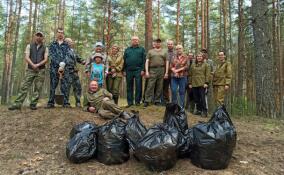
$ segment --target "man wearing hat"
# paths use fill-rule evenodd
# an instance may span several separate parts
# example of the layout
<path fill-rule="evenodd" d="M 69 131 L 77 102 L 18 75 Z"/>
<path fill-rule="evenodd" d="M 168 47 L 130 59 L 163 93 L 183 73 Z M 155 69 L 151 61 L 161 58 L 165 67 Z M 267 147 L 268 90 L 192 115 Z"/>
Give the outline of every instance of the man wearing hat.
<path fill-rule="evenodd" d="M 126 75 L 127 91 L 127 100 L 128 106 L 126 107 L 129 107 L 133 105 L 133 100 L 134 80 L 135 82 L 135 104 L 138 105 L 140 104 L 142 96 L 142 76 L 144 75 L 145 65 L 145 59 L 146 55 L 145 50 L 143 47 L 139 46 L 139 39 L 136 35 L 131 38 L 131 46 L 127 48 L 124 52 L 124 57 L 123 55 L 124 61 L 124 70 Z"/>
<path fill-rule="evenodd" d="M 88 76 L 90 76 L 90 72 L 89 72 L 91 68 L 89 67 L 91 67 L 91 63 L 95 61 L 94 57 L 96 53 L 97 53 L 101 54 L 102 58 L 102 62 L 105 66 L 106 74 L 108 70 L 108 60 L 107 55 L 103 52 L 104 50 L 104 46 L 102 42 L 96 42 L 94 46 L 94 51 L 91 56 L 87 59 L 86 63 L 86 67 L 85 72 L 87 75 Z"/>
<path fill-rule="evenodd" d="M 163 90 L 163 82 L 164 78 L 168 78 L 168 65 L 169 67 L 168 55 L 167 51 L 162 49 L 161 46 L 161 40 L 159 39 L 154 40 L 156 41 L 155 48 L 148 51 L 146 58 L 145 68 L 146 72 L 146 78 L 148 78 L 148 84 L 146 88 L 145 97 L 144 107 L 147 107 L 151 102 L 154 97 L 154 101 L 155 105 L 159 105 L 160 103 L 161 98 Z"/>
<path fill-rule="evenodd" d="M 12 106 L 11 106 L 7 109 L 12 110 L 22 109 L 21 108 L 22 104 L 24 101 L 30 88 L 31 88 L 33 84 L 33 91 L 31 95 L 31 98 L 30 109 L 35 110 L 37 109 L 37 105 L 40 95 L 41 90 L 43 85 L 45 73 L 45 64 L 47 63 L 48 59 L 48 48 L 44 45 L 43 40 L 44 42 L 44 36 L 42 32 L 37 32 L 34 36 L 34 41 L 30 44 L 27 45 L 25 52 L 25 59 L 28 64 L 28 68 L 26 70 L 25 76 L 22 82 L 19 94 L 18 95 Z"/>
<path fill-rule="evenodd" d="M 74 62 L 73 57 L 70 56 L 70 48 L 68 44 L 64 39 L 64 30 L 61 28 L 57 28 L 56 40 L 51 43 L 49 49 L 49 56 L 51 61 L 50 64 L 50 93 L 48 103 L 46 108 L 54 108 L 55 98 L 55 91 L 57 86 L 59 82 L 60 79 L 61 81 L 61 85 L 60 89 L 62 94 L 63 94 L 63 107 L 67 108 L 71 107 L 69 101 L 69 92 L 72 81 L 72 70 L 74 70 L 74 67 L 72 66 L 72 62 Z"/>

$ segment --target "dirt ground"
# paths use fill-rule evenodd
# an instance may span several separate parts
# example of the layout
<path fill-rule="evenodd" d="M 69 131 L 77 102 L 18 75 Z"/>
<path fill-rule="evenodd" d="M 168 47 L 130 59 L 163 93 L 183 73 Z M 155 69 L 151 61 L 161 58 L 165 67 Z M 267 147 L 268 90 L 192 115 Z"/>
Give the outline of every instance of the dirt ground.
<path fill-rule="evenodd" d="M 103 124 L 105 121 L 89 113 L 84 112 L 80 109 L 75 108 L 69 109 L 64 109 L 60 107 L 53 109 L 45 109 L 41 107 L 36 112 L 24 107 L 21 111 L 8 111 L 5 105 L 0 108 L 0 175 L 21 174 L 37 174 L 52 175 L 56 174 L 65 175 L 98 175 L 100 174 L 109 175 L 124 174 L 122 175 L 155 174 L 148 170 L 143 164 L 136 161 L 132 156 L 128 162 L 121 165 L 109 166 L 104 165 L 94 160 L 80 164 L 73 164 L 68 161 L 65 155 L 65 146 L 72 126 L 83 121 L 93 121 L 98 124 Z M 237 129 L 237 145 L 229 166 L 226 170 L 212 171 L 204 170 L 193 165 L 189 159 L 179 159 L 175 167 L 167 171 L 156 174 L 171 175 L 193 175 L 197 174 L 208 175 L 216 174 L 229 175 L 237 174 L 240 175 L 269 175 L 284 174 L 284 121 L 251 117 L 233 117 L 232 119 Z M 140 111 L 142 121 L 148 126 L 162 121 L 164 111 L 163 107 L 150 106 L 146 111 L 141 107 L 136 107 L 132 108 Z M 188 119 L 190 127 L 200 121 L 208 120 L 189 114 Z"/>

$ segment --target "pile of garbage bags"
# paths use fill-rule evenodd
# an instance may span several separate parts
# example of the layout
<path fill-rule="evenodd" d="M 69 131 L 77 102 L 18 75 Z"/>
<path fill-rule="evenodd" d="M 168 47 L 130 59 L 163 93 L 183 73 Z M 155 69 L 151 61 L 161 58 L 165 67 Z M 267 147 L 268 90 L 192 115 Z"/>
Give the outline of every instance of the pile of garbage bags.
<path fill-rule="evenodd" d="M 131 118 L 126 121 L 116 118 L 100 126 L 90 122 L 84 122 L 73 127 L 70 133 L 70 139 L 66 147 L 66 154 L 68 159 L 72 162 L 77 163 L 81 163 L 93 158 L 106 165 L 120 164 L 126 162 L 130 157 L 131 153 L 139 161 L 146 165 L 151 171 L 163 171 L 174 167 L 179 158 L 187 158 L 191 159 L 192 163 L 197 166 L 206 169 L 223 169 L 227 167 L 229 163 L 236 144 L 236 130 L 224 106 L 221 106 L 217 108 L 208 122 L 200 123 L 189 128 L 186 112 L 177 104 L 171 103 L 167 105 L 162 123 L 155 124 L 147 129 L 143 123 L 139 120 L 139 113 L 134 113 Z"/>

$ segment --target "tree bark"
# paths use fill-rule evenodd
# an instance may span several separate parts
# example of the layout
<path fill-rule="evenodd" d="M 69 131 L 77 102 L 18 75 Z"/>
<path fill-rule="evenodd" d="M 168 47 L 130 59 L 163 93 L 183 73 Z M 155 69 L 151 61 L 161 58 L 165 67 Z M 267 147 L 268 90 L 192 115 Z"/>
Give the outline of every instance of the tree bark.
<path fill-rule="evenodd" d="M 204 4 L 204 0 L 201 0 L 201 48 L 205 48 L 205 11 Z"/>
<path fill-rule="evenodd" d="M 113 0 L 108 0 L 108 23 L 107 21 L 108 24 L 107 37 L 106 36 L 107 40 L 107 46 L 106 48 L 107 54 L 110 48 L 110 44 L 111 40 L 110 42 L 111 27 L 111 1 Z"/>
<path fill-rule="evenodd" d="M 13 7 L 14 2 L 11 0 L 9 4 L 9 8 L 8 23 L 7 29 L 5 32 L 5 43 L 4 54 L 5 52 L 4 59 L 4 66 L 2 80 L 2 91 L 1 104 L 6 104 L 9 100 L 9 93 L 11 82 L 12 62 L 13 56 L 12 51 L 13 47 L 12 46 L 12 42 L 14 39 L 14 34 L 16 21 L 15 20 L 15 14 L 14 16 L 13 11 L 14 5 Z"/>
<path fill-rule="evenodd" d="M 254 41 L 255 67 L 256 93 L 256 105 L 257 115 L 264 116 L 273 118 L 277 117 L 275 99 L 275 86 L 274 82 L 273 59 L 271 59 L 272 53 L 271 43 L 272 41 L 271 34 L 269 28 L 270 25 L 269 20 L 269 13 L 268 2 L 264 0 L 252 0 L 252 20 Z"/>
<path fill-rule="evenodd" d="M 147 51 L 152 48 L 152 40 L 153 42 L 152 29 L 153 24 L 152 21 L 152 0 L 146 0 L 145 18 L 145 47 L 146 51 Z"/>
<path fill-rule="evenodd" d="M 195 28 L 196 26 L 195 31 L 195 53 L 197 53 L 199 48 L 199 44 L 198 42 L 199 38 L 198 40 L 199 35 L 198 28 L 199 28 L 198 24 L 199 18 L 199 0 L 196 0 L 196 23 Z"/>
<path fill-rule="evenodd" d="M 38 0 L 34 0 L 35 8 L 34 7 L 33 21 L 32 34 L 36 34 L 35 33 L 37 30 L 37 23 L 38 9 Z"/>
<path fill-rule="evenodd" d="M 158 13 L 157 11 L 158 15 L 158 23 L 157 26 L 158 24 L 157 29 L 157 37 L 160 38 L 160 0 L 157 0 L 158 6 Z"/>
<path fill-rule="evenodd" d="M 177 11 L 176 26 L 176 44 L 179 44 L 180 40 L 180 32 L 179 29 L 180 31 L 179 26 L 180 12 L 180 0 L 177 0 Z"/>
<path fill-rule="evenodd" d="M 244 52 L 245 52 L 244 43 L 244 23 L 243 4 L 243 0 L 238 0 L 238 20 L 239 18 L 238 25 L 239 30 L 238 35 L 238 71 L 237 81 L 236 96 L 238 97 L 242 97 L 243 95 L 243 88 L 244 76 L 246 60 Z"/>
<path fill-rule="evenodd" d="M 10 93 L 8 94 L 13 95 L 14 89 L 15 72 L 15 67 L 17 55 L 18 47 L 18 43 L 19 33 L 21 18 L 22 2 L 22 0 L 18 0 L 17 7 L 18 5 L 18 10 L 16 18 L 17 23 L 16 24 L 16 30 L 14 44 L 13 54 L 12 69 L 12 76 L 10 88 Z"/>

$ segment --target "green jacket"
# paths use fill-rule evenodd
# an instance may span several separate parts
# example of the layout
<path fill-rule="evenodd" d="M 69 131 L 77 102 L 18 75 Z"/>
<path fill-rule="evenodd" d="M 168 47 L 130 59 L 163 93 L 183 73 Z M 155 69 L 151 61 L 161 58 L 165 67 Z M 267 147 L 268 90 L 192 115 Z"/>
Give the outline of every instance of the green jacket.
<path fill-rule="evenodd" d="M 122 77 L 123 76 L 122 71 L 124 63 L 124 60 L 121 54 L 119 54 L 115 55 L 109 56 L 108 60 L 109 62 L 109 70 L 110 68 L 109 72 L 111 72 L 111 69 L 115 69 L 116 73 L 118 77 Z"/>
<path fill-rule="evenodd" d="M 110 98 L 111 100 L 112 98 L 112 94 L 105 89 L 101 88 L 96 92 L 93 92 L 89 91 L 85 94 L 84 98 L 83 107 L 84 105 L 84 110 L 87 111 L 88 111 L 88 107 L 95 107 L 97 111 L 101 108 L 103 99 L 106 97 Z"/>
<path fill-rule="evenodd" d="M 129 71 L 134 71 L 141 70 L 141 71 L 145 69 L 145 61 L 146 55 L 145 50 L 144 48 L 139 46 L 137 47 L 131 47 L 133 46 L 129 47 L 125 50 L 123 58 L 124 58 L 124 70 Z"/>
<path fill-rule="evenodd" d="M 193 86 L 191 87 L 198 87 L 202 86 L 202 88 L 204 84 L 209 84 L 210 72 L 210 68 L 208 64 L 203 62 L 204 63 L 199 64 L 193 63 L 190 68 L 189 71 L 189 84 Z"/>
<path fill-rule="evenodd" d="M 215 85 L 230 85 L 232 77 L 232 73 L 231 64 L 228 62 L 224 62 L 222 63 L 221 63 L 216 66 L 216 70 L 214 71 L 213 76 L 212 84 Z"/>

